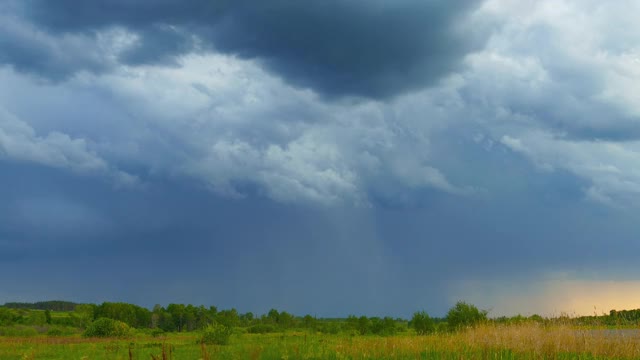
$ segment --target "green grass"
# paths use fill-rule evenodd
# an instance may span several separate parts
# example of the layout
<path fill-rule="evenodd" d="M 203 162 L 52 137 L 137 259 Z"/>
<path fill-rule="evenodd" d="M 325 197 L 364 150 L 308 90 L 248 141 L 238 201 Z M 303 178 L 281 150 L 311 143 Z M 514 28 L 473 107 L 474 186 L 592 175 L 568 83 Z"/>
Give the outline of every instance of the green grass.
<path fill-rule="evenodd" d="M 0 359 L 76 359 L 80 360 L 157 359 L 169 360 L 196 359 L 278 359 L 282 360 L 305 359 L 452 359 L 576 359 L 593 360 L 616 359 L 640 359 L 640 335 L 612 337 L 582 329 L 563 326 L 548 327 L 526 324 L 506 326 L 485 326 L 460 333 L 417 336 L 411 333 L 391 337 L 311 334 L 303 332 L 289 332 L 285 334 L 233 334 L 229 345 L 200 345 L 198 333 L 179 333 L 158 337 L 142 334 L 123 339 L 88 339 L 77 336 L 36 336 L 26 337 L 6 336 L 0 337 Z"/>

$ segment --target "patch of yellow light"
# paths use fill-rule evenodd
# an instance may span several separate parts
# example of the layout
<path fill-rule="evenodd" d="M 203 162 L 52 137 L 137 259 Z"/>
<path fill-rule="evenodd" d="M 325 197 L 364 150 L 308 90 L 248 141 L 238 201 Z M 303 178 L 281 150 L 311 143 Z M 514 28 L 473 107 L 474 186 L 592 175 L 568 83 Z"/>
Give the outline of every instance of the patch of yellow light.
<path fill-rule="evenodd" d="M 546 294 L 547 300 L 547 307 L 552 306 L 555 310 L 559 310 L 570 314 L 574 313 L 577 315 L 589 315 L 607 313 L 612 309 L 622 310 L 625 309 L 635 309 L 640 308 L 640 281 L 612 281 L 590 280 L 556 280 L 547 284 Z"/>
<path fill-rule="evenodd" d="M 608 314 L 610 310 L 640 309 L 640 281 L 588 280 L 562 279 L 548 279 L 540 281 L 528 281 L 506 283 L 471 281 L 460 283 L 454 288 L 452 300 L 464 300 L 472 303 L 481 308 L 490 310 L 490 316 L 510 316 L 520 314 L 527 316 L 534 314 L 539 314 L 543 316 L 558 316 L 564 314 L 571 316 L 596 315 Z"/>

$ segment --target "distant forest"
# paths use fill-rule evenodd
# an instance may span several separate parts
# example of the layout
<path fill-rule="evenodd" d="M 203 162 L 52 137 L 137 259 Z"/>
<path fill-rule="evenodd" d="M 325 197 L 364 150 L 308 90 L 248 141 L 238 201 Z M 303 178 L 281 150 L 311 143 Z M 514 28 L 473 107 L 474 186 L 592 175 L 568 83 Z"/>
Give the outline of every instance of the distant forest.
<path fill-rule="evenodd" d="M 77 303 L 66 301 L 45 301 L 41 302 L 30 303 L 26 302 L 9 302 L 4 304 L 4 307 L 14 309 L 29 309 L 38 310 L 61 311 L 74 311 L 79 304 Z"/>
<path fill-rule="evenodd" d="M 555 318 L 544 318 L 538 315 L 488 318 L 486 311 L 480 310 L 470 304 L 459 302 L 451 308 L 445 318 L 432 318 L 425 312 L 416 312 L 410 320 L 401 318 L 356 316 L 352 315 L 338 319 L 318 318 L 311 315 L 297 316 L 287 312 L 271 309 L 267 314 L 239 313 L 236 309 L 220 310 L 214 306 L 196 306 L 189 304 L 170 304 L 165 307 L 156 304 L 151 310 L 134 304 L 119 302 L 105 302 L 101 304 L 82 304 L 65 301 L 45 301 L 32 303 L 10 302 L 0 307 L 0 327 L 25 326 L 57 326 L 56 331 L 60 332 L 66 329 L 86 329 L 101 319 L 108 319 L 122 323 L 131 328 L 158 334 L 165 332 L 189 332 L 203 329 L 212 324 L 218 324 L 228 328 L 250 333 L 265 333 L 286 331 L 290 329 L 305 329 L 328 334 L 348 333 L 354 335 L 392 335 L 411 330 L 421 333 L 450 331 L 482 322 L 489 322 L 510 324 L 528 322 L 548 323 L 563 322 L 575 325 L 600 326 L 640 326 L 640 309 L 632 310 L 612 310 L 607 314 L 577 317 L 560 316 Z"/>

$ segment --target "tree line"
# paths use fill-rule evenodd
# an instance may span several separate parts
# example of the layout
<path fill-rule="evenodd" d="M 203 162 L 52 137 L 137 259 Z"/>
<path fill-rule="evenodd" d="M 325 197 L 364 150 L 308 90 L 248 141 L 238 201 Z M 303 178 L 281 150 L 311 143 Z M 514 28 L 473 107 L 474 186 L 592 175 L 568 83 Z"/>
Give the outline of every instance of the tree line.
<path fill-rule="evenodd" d="M 273 309 L 262 315 L 256 315 L 251 312 L 240 313 L 234 308 L 220 311 L 216 306 L 196 306 L 189 304 L 170 304 L 165 307 L 157 304 L 151 309 L 124 302 L 105 302 L 101 304 L 81 304 L 57 301 L 33 303 L 8 303 L 0 309 L 0 326 L 19 324 L 24 325 L 56 325 L 81 328 L 87 328 L 99 319 L 109 319 L 124 324 L 129 328 L 153 330 L 157 333 L 166 332 L 187 332 L 201 330 L 213 324 L 221 325 L 226 328 L 242 328 L 249 333 L 268 333 L 285 331 L 289 329 L 306 329 L 318 332 L 334 334 L 346 332 L 355 335 L 393 335 L 414 328 L 420 335 L 444 329 L 447 324 L 454 327 L 470 325 L 486 319 L 486 312 L 478 310 L 475 306 L 460 302 L 447 315 L 444 319 L 431 318 L 424 312 L 417 312 L 410 321 L 400 318 L 359 316 L 351 315 L 344 319 L 322 319 L 310 315 L 296 316 L 290 313 Z M 52 316 L 52 312 L 67 311 L 63 316 Z"/>
<path fill-rule="evenodd" d="M 573 318 L 561 317 L 552 320 L 544 319 L 540 315 L 488 318 L 488 312 L 468 303 L 460 301 L 449 310 L 444 318 L 433 318 L 423 311 L 415 312 L 410 320 L 387 317 L 350 316 L 340 319 L 324 319 L 309 315 L 297 316 L 287 312 L 273 309 L 262 315 L 256 315 L 251 312 L 239 313 L 235 308 L 220 310 L 214 306 L 196 306 L 189 304 L 170 304 L 166 306 L 156 305 L 151 309 L 124 302 L 105 302 L 101 304 L 80 304 L 62 301 L 48 301 L 35 303 L 8 303 L 0 307 L 0 326 L 25 325 L 52 325 L 88 329 L 101 318 L 123 324 L 128 328 L 148 330 L 155 334 L 166 332 L 185 332 L 198 331 L 214 325 L 227 329 L 238 328 L 247 333 L 268 333 L 285 331 L 291 329 L 306 329 L 316 332 L 333 334 L 344 333 L 355 335 L 392 335 L 413 329 L 419 335 L 437 332 L 454 331 L 489 321 L 499 323 L 544 322 L 562 320 L 578 325 L 640 325 L 640 309 L 615 311 L 606 314 Z M 106 326 L 104 320 L 100 326 Z"/>

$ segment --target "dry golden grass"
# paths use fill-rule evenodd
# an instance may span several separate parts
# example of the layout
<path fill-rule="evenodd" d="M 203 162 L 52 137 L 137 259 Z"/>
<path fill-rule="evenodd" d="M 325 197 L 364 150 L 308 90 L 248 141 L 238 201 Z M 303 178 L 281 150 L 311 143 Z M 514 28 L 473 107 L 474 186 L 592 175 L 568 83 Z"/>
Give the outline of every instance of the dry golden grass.
<path fill-rule="evenodd" d="M 583 329 L 562 325 L 551 326 L 547 327 L 534 323 L 530 324 L 505 326 L 495 325 L 487 325 L 459 334 L 459 341 L 474 347 L 487 348 L 504 348 L 513 350 L 520 353 L 532 353 L 537 355 L 548 356 L 552 354 L 564 353 L 591 354 L 599 357 L 640 359 L 640 330 L 636 329 L 615 330 L 595 329 Z"/>
<path fill-rule="evenodd" d="M 360 337 L 339 340 L 335 346 L 335 352 L 347 358 L 356 359 L 430 358 L 424 354 L 452 353 L 466 354 L 460 358 L 484 358 L 491 354 L 499 354 L 505 350 L 527 358 L 557 358 L 560 354 L 591 355 L 598 358 L 627 359 L 640 359 L 640 330 L 624 330 L 620 332 L 604 330 L 579 329 L 563 325 L 546 327 L 536 324 L 502 326 L 498 325 L 487 325 L 454 334 L 440 334 L 420 337 L 416 336 L 400 336 L 384 338 Z"/>

